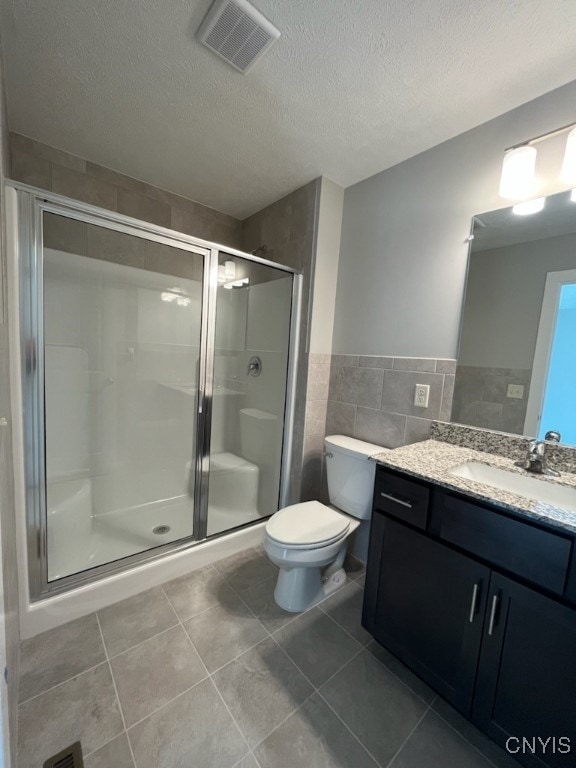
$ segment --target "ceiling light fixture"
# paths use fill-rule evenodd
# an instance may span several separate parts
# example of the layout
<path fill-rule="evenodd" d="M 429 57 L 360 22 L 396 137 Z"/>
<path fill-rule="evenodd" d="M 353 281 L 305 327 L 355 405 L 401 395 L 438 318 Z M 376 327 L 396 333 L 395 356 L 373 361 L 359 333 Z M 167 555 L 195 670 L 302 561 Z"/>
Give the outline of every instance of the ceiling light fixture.
<path fill-rule="evenodd" d="M 528 200 L 536 190 L 536 180 L 535 171 L 537 151 L 534 145 L 542 141 L 562 133 L 569 132 L 560 176 L 561 180 L 570 184 L 576 184 L 576 123 L 571 123 L 560 128 L 530 139 L 520 144 L 506 149 L 503 160 L 499 191 L 500 197 L 507 199 L 527 201 L 520 214 L 525 216 L 527 212 L 536 212 L 543 209 L 535 204 L 541 199 Z"/>
<path fill-rule="evenodd" d="M 571 190 L 571 192 L 570 197 L 571 201 L 576 203 L 576 188 L 575 188 Z"/>
<path fill-rule="evenodd" d="M 521 202 L 514 205 L 512 209 L 513 213 L 517 215 L 531 215 L 542 211 L 545 205 L 545 197 L 540 197 L 530 200 Z"/>

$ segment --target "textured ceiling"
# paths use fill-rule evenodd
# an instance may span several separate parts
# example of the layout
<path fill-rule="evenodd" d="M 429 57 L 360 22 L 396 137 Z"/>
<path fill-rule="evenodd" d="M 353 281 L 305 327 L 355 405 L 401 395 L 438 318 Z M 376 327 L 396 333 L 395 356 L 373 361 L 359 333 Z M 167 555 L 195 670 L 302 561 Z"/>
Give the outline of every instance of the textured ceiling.
<path fill-rule="evenodd" d="M 8 109 L 10 129 L 243 218 L 321 174 L 346 187 L 576 78 L 574 39 L 576 4 L 573 0 L 283 0 L 255 0 L 255 5 L 283 32 L 280 40 L 247 76 L 237 73 L 196 41 L 193 36 L 211 2 L 206 0 L 2 0 L 2 41 L 7 73 Z"/>

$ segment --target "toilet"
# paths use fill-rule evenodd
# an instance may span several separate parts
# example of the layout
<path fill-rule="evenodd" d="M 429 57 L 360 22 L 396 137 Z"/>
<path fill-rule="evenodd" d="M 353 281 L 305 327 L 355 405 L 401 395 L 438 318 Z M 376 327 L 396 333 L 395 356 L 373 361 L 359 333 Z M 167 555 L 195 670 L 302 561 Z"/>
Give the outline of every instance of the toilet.
<path fill-rule="evenodd" d="M 371 515 L 376 463 L 369 458 L 386 450 L 379 446 L 342 435 L 334 435 L 324 439 L 328 488 L 330 507 L 315 500 L 292 505 L 278 511 L 266 522 L 264 547 L 269 559 L 280 569 L 274 595 L 277 605 L 287 611 L 300 613 L 342 587 L 346 581 L 346 574 L 343 568 L 349 537 L 364 521 L 368 521 Z"/>

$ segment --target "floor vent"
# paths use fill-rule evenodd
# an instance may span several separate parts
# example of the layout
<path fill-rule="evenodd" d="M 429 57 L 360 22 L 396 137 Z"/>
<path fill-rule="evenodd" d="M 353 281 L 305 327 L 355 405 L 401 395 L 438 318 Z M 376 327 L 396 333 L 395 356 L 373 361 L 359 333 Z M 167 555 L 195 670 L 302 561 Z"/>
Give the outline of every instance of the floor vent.
<path fill-rule="evenodd" d="M 84 768 L 81 746 L 80 742 L 76 742 L 59 753 L 53 756 L 44 762 L 43 768 Z"/>
<path fill-rule="evenodd" d="M 216 0 L 198 30 L 198 37 L 206 46 L 242 73 L 246 73 L 280 36 L 280 32 L 258 11 L 246 0 Z"/>

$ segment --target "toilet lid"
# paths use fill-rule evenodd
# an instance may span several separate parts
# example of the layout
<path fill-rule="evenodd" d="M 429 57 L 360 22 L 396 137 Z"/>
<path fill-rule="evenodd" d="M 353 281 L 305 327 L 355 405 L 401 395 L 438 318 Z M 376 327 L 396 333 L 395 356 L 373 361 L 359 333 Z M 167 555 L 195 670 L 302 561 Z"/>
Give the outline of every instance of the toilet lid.
<path fill-rule="evenodd" d="M 266 533 L 277 542 L 288 545 L 311 545 L 327 544 L 342 537 L 350 527 L 350 520 L 344 515 L 317 501 L 310 501 L 297 504 L 284 508 L 272 516 L 266 524 Z"/>

